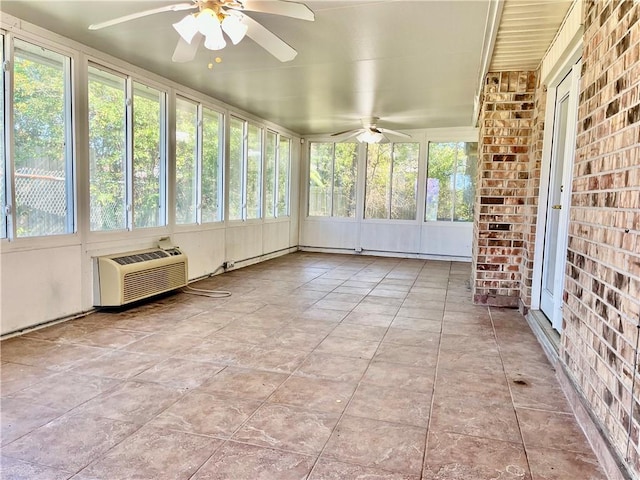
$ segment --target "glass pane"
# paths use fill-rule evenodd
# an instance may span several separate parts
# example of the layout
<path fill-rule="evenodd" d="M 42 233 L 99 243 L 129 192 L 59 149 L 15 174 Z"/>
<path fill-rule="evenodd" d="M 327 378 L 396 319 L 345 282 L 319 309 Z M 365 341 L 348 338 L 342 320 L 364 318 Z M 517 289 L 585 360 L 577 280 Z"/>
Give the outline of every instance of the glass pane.
<path fill-rule="evenodd" d="M 391 154 L 392 148 L 391 144 L 378 144 L 367 144 L 367 170 L 365 204 L 365 218 L 382 219 L 388 219 L 390 214 L 389 210 L 391 191 Z"/>
<path fill-rule="evenodd" d="M 436 220 L 443 221 L 472 221 L 476 175 L 477 153 L 477 143 L 453 142 L 446 143 L 429 143 L 429 149 L 427 191 L 425 220 L 430 221 Z"/>
<path fill-rule="evenodd" d="M 161 211 L 162 198 L 161 185 L 161 176 L 164 171 L 162 153 L 162 104 L 164 100 L 164 93 L 141 84 L 134 83 L 133 117 L 133 192 L 134 214 L 133 219 L 134 227 L 140 228 L 160 226 L 165 218 Z"/>
<path fill-rule="evenodd" d="M 356 201 L 357 156 L 357 143 L 336 143 L 335 148 L 334 187 L 333 194 L 333 216 L 338 217 L 355 217 Z"/>
<path fill-rule="evenodd" d="M 310 162 L 309 185 L 309 205 L 308 216 L 331 216 L 331 203 L 332 189 L 333 167 L 333 159 L 334 143 L 318 143 L 312 142 L 310 145 Z"/>
<path fill-rule="evenodd" d="M 418 174 L 419 143 L 396 143 L 393 147 L 393 169 L 392 180 L 391 219 L 416 220 L 416 201 Z"/>
<path fill-rule="evenodd" d="M 267 131 L 266 137 L 265 156 L 266 154 L 265 163 L 265 218 L 271 218 L 275 217 L 276 173 L 276 162 L 277 140 L 277 136 L 274 132 Z"/>
<path fill-rule="evenodd" d="M 222 190 L 221 186 L 222 176 L 222 163 L 223 114 L 204 107 L 203 116 L 202 189 L 202 222 L 216 222 L 221 220 L 222 214 L 220 197 Z"/>
<path fill-rule="evenodd" d="M 280 137 L 278 159 L 278 178 L 277 199 L 276 216 L 281 217 L 289 215 L 289 182 L 290 160 L 290 139 L 286 138 Z"/>
<path fill-rule="evenodd" d="M 90 196 L 90 228 L 95 231 L 125 229 L 126 225 L 125 181 L 126 161 L 126 110 L 125 79 L 89 66 L 89 144 Z"/>
<path fill-rule="evenodd" d="M 64 56 L 16 39 L 14 54 L 14 121 L 15 209 L 16 234 L 20 237 L 50 235 L 67 233 L 68 227 L 67 215 L 71 214 L 72 206 L 67 204 L 72 183 L 67 175 L 70 160 L 67 156 L 66 142 L 67 134 L 67 119 L 71 117 L 66 107 L 67 98 L 68 60 Z"/>
<path fill-rule="evenodd" d="M 0 75 L 0 83 L 2 94 L 0 97 L 0 177 L 0 220 L 0 238 L 6 238 L 7 231 L 6 228 L 6 206 L 5 175 L 6 168 L 5 147 L 5 126 L 4 103 L 5 90 L 4 85 L 4 75 Z M 4 36 L 0 34 L 0 61 L 4 62 Z"/>
<path fill-rule="evenodd" d="M 243 186 L 244 131 L 245 121 L 232 117 L 230 124 L 230 143 L 229 166 L 229 220 L 238 220 L 243 218 L 243 196 L 242 192 Z"/>
<path fill-rule="evenodd" d="M 248 154 L 247 159 L 246 200 L 247 210 L 246 219 L 252 219 L 261 218 L 261 198 L 262 192 L 261 188 L 262 182 L 262 129 L 253 125 L 249 124 L 248 133 Z"/>
<path fill-rule="evenodd" d="M 454 221 L 473 222 L 475 189 L 477 166 L 477 155 L 478 145 L 475 141 L 469 143 L 464 143 L 460 146 L 455 181 L 455 193 L 456 197 L 454 209 Z"/>
<path fill-rule="evenodd" d="M 189 224 L 196 223 L 197 185 L 197 105 L 184 99 L 177 98 L 176 103 L 176 224 Z"/>

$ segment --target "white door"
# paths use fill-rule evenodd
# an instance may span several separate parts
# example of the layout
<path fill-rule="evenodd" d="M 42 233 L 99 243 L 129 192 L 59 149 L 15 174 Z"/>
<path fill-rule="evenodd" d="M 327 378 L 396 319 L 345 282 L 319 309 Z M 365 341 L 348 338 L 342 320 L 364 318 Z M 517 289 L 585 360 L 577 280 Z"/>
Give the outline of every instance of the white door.
<path fill-rule="evenodd" d="M 567 243 L 570 197 L 573 160 L 575 149 L 575 134 L 576 130 L 578 73 L 576 65 L 561 82 L 555 90 L 555 102 L 549 186 L 546 209 L 546 217 L 542 266 L 542 278 L 540 308 L 550 321 L 554 329 L 560 332 L 562 328 L 562 301 Z"/>

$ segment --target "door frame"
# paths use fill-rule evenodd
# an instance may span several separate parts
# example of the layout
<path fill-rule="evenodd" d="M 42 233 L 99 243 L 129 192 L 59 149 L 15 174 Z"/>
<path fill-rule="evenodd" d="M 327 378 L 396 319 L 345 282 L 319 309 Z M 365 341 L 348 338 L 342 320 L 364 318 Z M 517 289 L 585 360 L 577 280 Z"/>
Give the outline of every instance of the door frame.
<path fill-rule="evenodd" d="M 553 144 L 553 131 L 555 112 L 557 87 L 567 75 L 571 75 L 571 91 L 577 93 L 570 99 L 567 135 L 573 139 L 566 145 L 565 158 L 571 162 L 570 167 L 564 169 L 562 182 L 565 187 L 562 203 L 568 207 L 561 210 L 559 222 L 560 231 L 565 232 L 558 241 L 558 251 L 566 252 L 568 247 L 568 235 L 572 174 L 576 144 L 577 122 L 577 105 L 579 94 L 581 67 L 582 63 L 581 59 L 582 49 L 580 44 L 569 55 L 561 68 L 555 70 L 555 75 L 548 81 L 545 115 L 545 126 L 551 126 L 546 128 L 543 140 L 543 153 L 541 167 L 536 228 L 535 250 L 531 297 L 531 309 L 539 312 L 542 287 L 543 256 L 547 215 L 547 207 Z M 560 292 L 554 306 L 554 317 L 561 314 L 566 262 L 566 253 L 561 263 L 556 268 L 556 283 Z"/>

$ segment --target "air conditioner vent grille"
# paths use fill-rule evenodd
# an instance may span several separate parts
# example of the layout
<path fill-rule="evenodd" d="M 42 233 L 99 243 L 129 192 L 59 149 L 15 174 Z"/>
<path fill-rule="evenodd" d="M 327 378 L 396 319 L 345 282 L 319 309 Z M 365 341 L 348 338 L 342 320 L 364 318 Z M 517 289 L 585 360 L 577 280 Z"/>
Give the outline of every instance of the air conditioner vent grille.
<path fill-rule="evenodd" d="M 112 260 L 121 265 L 125 265 L 130 264 L 139 263 L 155 259 L 164 258 L 168 256 L 168 254 L 162 250 L 158 250 L 154 251 L 127 255 L 119 257 L 113 257 Z"/>
<path fill-rule="evenodd" d="M 128 273 L 124 275 L 123 301 L 126 303 L 152 295 L 172 290 L 184 286 L 187 275 L 185 262 L 175 263 L 175 264 L 152 268 Z"/>

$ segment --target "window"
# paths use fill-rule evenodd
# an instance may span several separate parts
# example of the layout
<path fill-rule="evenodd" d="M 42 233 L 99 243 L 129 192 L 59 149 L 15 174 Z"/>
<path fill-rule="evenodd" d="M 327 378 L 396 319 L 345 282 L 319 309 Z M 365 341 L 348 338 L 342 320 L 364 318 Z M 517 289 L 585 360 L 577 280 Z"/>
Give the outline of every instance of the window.
<path fill-rule="evenodd" d="M 320 216 L 343 217 L 351 218 L 355 217 L 356 201 L 357 155 L 357 143 L 333 143 L 311 142 L 310 149 L 309 198 L 309 216 Z"/>
<path fill-rule="evenodd" d="M 262 215 L 262 143 L 263 129 L 238 118 L 232 117 L 230 125 L 229 185 L 229 220 L 259 219 Z"/>
<path fill-rule="evenodd" d="M 197 192 L 197 158 L 198 104 L 178 97 L 176 103 L 176 224 L 192 224 L 197 222 L 196 212 Z"/>
<path fill-rule="evenodd" d="M 134 228 L 155 227 L 164 224 L 164 207 L 161 192 L 165 191 L 164 182 L 166 175 L 164 157 L 164 123 L 165 111 L 164 93 L 134 81 L 134 90 L 133 159 L 133 188 L 134 210 L 133 220 Z"/>
<path fill-rule="evenodd" d="M 70 233 L 74 230 L 72 150 L 71 92 L 71 58 L 17 39 L 14 41 L 13 112 L 13 148 L 14 231 L 8 234 L 20 237 L 44 236 Z"/>
<path fill-rule="evenodd" d="M 418 173 L 419 143 L 394 143 L 392 144 L 368 144 L 367 149 L 367 171 L 365 205 L 365 218 L 376 219 L 391 219 L 416 220 L 416 200 Z"/>
<path fill-rule="evenodd" d="M 265 218 L 271 218 L 289 216 L 289 208 L 289 187 L 290 151 L 290 139 L 283 137 L 276 133 L 267 130 L 266 138 L 265 155 Z"/>
<path fill-rule="evenodd" d="M 6 207 L 7 203 L 6 194 L 6 181 L 5 172 L 7 167 L 7 163 L 5 153 L 5 94 L 4 71 L 0 75 L 0 84 L 3 93 L 0 97 L 0 162 L 0 220 L 0 238 L 6 238 L 7 234 L 7 214 Z M 0 35 L 0 60 L 4 65 L 4 54 L 5 50 L 4 45 L 4 35 Z"/>
<path fill-rule="evenodd" d="M 473 221 L 473 212 L 477 163 L 477 142 L 449 142 L 447 143 L 429 143 L 427 188 L 425 218 L 426 221 L 459 221 L 466 222 Z"/>
<path fill-rule="evenodd" d="M 166 224 L 166 182 L 166 93 L 134 81 L 129 77 L 91 65 L 88 72 L 89 108 L 89 148 L 90 230 L 95 231 L 110 231 L 160 226 Z"/>
<path fill-rule="evenodd" d="M 202 223 L 222 221 L 222 180 L 223 156 L 222 141 L 224 134 L 224 119 L 223 114 L 204 107 L 203 111 L 202 144 L 201 207 Z"/>
<path fill-rule="evenodd" d="M 224 123 L 223 114 L 183 98 L 177 98 L 176 105 L 176 224 L 198 224 L 222 221 L 222 190 L 221 186 L 223 162 L 222 157 L 222 143 Z"/>

